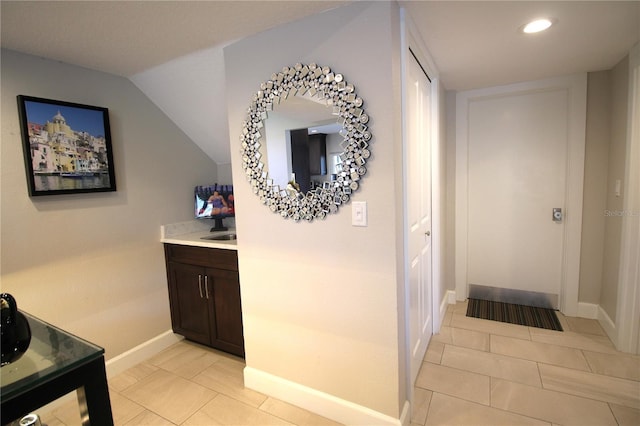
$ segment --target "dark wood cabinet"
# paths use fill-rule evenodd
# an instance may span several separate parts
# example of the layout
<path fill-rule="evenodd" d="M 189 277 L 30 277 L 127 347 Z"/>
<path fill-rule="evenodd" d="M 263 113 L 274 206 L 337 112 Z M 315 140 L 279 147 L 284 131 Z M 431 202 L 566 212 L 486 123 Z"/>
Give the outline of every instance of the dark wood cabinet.
<path fill-rule="evenodd" d="M 244 357 L 244 345 L 240 291 L 237 262 L 237 252 L 233 250 L 165 244 L 165 251 L 172 325 L 173 331 L 184 336 L 188 339 L 240 356 Z"/>

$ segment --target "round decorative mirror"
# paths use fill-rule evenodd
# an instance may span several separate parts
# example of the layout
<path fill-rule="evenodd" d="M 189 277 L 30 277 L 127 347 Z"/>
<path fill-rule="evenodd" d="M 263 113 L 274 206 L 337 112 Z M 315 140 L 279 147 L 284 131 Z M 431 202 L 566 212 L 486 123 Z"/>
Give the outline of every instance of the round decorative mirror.
<path fill-rule="evenodd" d="M 354 86 L 346 82 L 341 74 L 335 73 L 328 67 L 323 67 L 313 63 L 306 65 L 299 63 L 291 67 L 286 67 L 261 84 L 248 109 L 241 136 L 241 152 L 243 168 L 254 192 L 273 212 L 296 221 L 303 220 L 323 219 L 328 214 L 337 212 L 340 206 L 349 202 L 352 193 L 358 189 L 362 178 L 366 172 L 366 163 L 371 154 L 369 147 L 372 135 L 368 128 L 369 117 L 363 107 L 363 101 L 355 92 Z"/>

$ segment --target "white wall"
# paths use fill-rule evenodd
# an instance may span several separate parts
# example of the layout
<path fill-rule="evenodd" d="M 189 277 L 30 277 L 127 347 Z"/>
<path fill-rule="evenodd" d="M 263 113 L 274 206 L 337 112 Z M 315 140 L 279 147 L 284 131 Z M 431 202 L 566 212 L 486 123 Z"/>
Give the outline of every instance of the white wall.
<path fill-rule="evenodd" d="M 291 179 L 292 168 L 291 151 L 291 140 L 288 131 L 292 129 L 300 129 L 308 126 L 309 122 L 300 121 L 274 111 L 270 113 L 269 118 L 266 123 L 263 130 L 267 143 L 262 146 L 260 151 L 263 155 L 262 160 L 265 165 L 270 171 L 270 176 L 273 180 L 274 184 L 279 185 L 281 189 L 285 189 L 288 183 Z"/>
<path fill-rule="evenodd" d="M 1 252 L 0 273 L 2 291 L 12 293 L 22 309 L 104 347 L 108 360 L 170 329 L 170 320 L 163 250 L 160 240 L 160 225 L 189 220 L 193 214 L 192 188 L 196 185 L 213 181 L 217 175 L 216 164 L 208 157 L 127 79 L 2 49 L 1 98 L 2 137 L 1 144 Z M 117 193 L 63 195 L 28 198 L 16 98 L 20 94 L 100 106 L 109 108 L 117 186 Z"/>
<path fill-rule="evenodd" d="M 238 248 L 243 309 L 247 370 L 252 378 L 260 374 L 291 389 L 297 385 L 323 399 L 372 411 L 387 419 L 398 419 L 406 397 L 404 384 L 403 309 L 398 288 L 401 257 L 397 256 L 401 231 L 401 213 L 396 193 L 400 195 L 401 155 L 399 85 L 399 17 L 396 3 L 367 2 L 354 4 L 311 17 L 246 39 L 225 48 L 230 138 L 237 208 Z M 364 100 L 364 107 L 371 118 L 370 128 L 374 136 L 371 146 L 372 156 L 367 164 L 368 172 L 352 199 L 368 203 L 368 227 L 351 227 L 351 206 L 342 207 L 338 213 L 320 221 L 297 223 L 270 212 L 252 192 L 241 167 L 239 137 L 246 110 L 253 95 L 273 73 L 297 62 L 326 65 L 345 76 Z M 280 396 L 291 401 L 297 396 L 292 392 Z M 320 405 L 307 407 L 322 413 Z"/>
<path fill-rule="evenodd" d="M 226 145 L 229 135 L 224 107 L 225 103 L 224 66 L 222 46 L 214 46 L 173 60 L 132 76 L 131 81 L 141 90 L 186 133 L 188 137 L 219 165 L 229 165 L 230 155 Z M 230 183 L 229 176 L 222 174 L 217 182 L 224 184 Z"/>

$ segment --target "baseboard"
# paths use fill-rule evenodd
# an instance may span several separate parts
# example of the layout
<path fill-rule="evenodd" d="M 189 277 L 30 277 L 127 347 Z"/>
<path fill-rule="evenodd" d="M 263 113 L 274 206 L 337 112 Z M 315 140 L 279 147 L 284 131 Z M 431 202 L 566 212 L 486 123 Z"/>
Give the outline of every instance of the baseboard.
<path fill-rule="evenodd" d="M 343 424 L 354 425 L 388 425 L 399 426 L 410 423 L 408 401 L 404 405 L 401 419 L 395 418 L 354 403 L 317 390 L 247 366 L 244 370 L 244 382 L 246 387 L 271 396 Z"/>
<path fill-rule="evenodd" d="M 446 291 L 442 300 L 439 307 L 439 313 L 440 319 L 439 323 L 441 326 L 444 322 L 444 319 L 446 314 L 448 305 L 456 304 L 456 298 L 455 291 L 450 290 Z M 439 329 L 434 331 L 434 333 L 439 333 L 440 331 Z"/>
<path fill-rule="evenodd" d="M 592 319 L 596 319 L 612 342 L 617 348 L 617 332 L 615 323 L 604 310 L 600 305 L 580 302 L 578 304 L 578 317 Z"/>
<path fill-rule="evenodd" d="M 578 307 L 577 316 L 583 318 L 594 319 L 598 319 L 599 305 L 595 304 L 588 303 L 582 302 L 578 302 Z"/>
<path fill-rule="evenodd" d="M 455 304 L 457 303 L 456 294 L 455 290 L 448 290 L 447 292 L 446 290 L 446 295 L 447 303 L 450 304 Z"/>
<path fill-rule="evenodd" d="M 184 339 L 185 338 L 176 334 L 169 330 L 121 354 L 105 362 L 107 375 L 108 379 L 130 368 L 151 357 L 170 346 Z"/>
<path fill-rule="evenodd" d="M 618 347 L 618 334 L 615 323 L 604 310 L 601 306 L 598 305 L 598 314 L 597 319 L 601 326 L 612 342 L 617 349 Z"/>
<path fill-rule="evenodd" d="M 403 426 L 410 426 L 411 422 L 411 411 L 410 413 L 411 406 L 409 401 L 405 401 L 400 419 L 400 424 Z"/>

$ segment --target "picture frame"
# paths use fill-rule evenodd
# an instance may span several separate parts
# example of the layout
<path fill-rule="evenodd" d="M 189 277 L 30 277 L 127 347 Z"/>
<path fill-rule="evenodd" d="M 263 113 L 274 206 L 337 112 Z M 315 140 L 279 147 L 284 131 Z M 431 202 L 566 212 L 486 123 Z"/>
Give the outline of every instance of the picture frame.
<path fill-rule="evenodd" d="M 108 108 L 22 95 L 17 95 L 18 107 L 29 196 L 102 192 L 116 191 L 116 184 Z"/>

